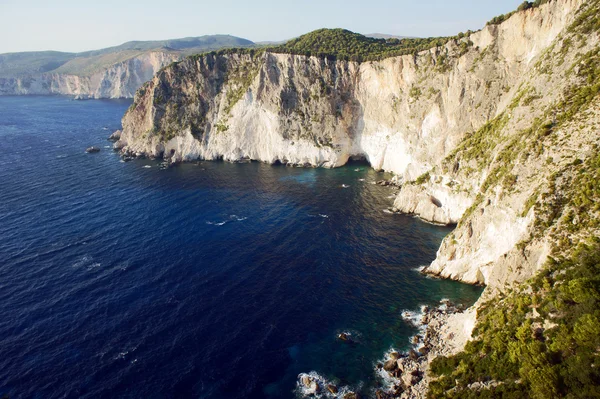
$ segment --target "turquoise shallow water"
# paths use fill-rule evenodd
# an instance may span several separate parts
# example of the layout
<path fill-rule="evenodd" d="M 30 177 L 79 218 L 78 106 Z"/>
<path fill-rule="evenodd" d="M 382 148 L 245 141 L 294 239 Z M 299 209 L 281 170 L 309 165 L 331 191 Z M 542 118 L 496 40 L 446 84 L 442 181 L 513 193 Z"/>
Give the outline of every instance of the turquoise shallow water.
<path fill-rule="evenodd" d="M 107 147 L 106 137 L 117 128 L 129 101 L 74 101 L 59 97 L 0 97 L 0 266 L 0 393 L 14 397 L 293 398 L 298 373 L 311 371 L 367 392 L 379 383 L 372 367 L 389 347 L 406 348 L 414 329 L 399 317 L 402 311 L 448 299 L 471 304 L 479 295 L 481 288 L 424 277 L 414 270 L 432 260 L 441 241 L 450 229 L 426 224 L 414 218 L 384 212 L 392 203 L 391 190 L 371 183 L 386 176 L 358 163 L 334 170 L 294 168 L 253 163 L 201 162 L 161 170 L 156 161 L 140 160 L 124 163 Z M 335 338 L 341 331 L 351 331 L 358 342 L 348 346 Z M 92 144 L 103 148 L 99 154 L 84 154 L 84 149 Z"/>

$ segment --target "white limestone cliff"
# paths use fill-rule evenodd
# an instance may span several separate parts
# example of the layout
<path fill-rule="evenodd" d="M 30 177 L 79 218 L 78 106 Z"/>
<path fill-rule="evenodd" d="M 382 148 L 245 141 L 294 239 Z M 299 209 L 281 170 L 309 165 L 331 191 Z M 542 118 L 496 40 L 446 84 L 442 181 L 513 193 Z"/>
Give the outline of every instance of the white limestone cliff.
<path fill-rule="evenodd" d="M 164 51 L 153 51 L 143 53 L 139 55 L 86 75 L 78 75 L 67 73 L 45 73 L 37 75 L 30 75 L 19 77 L 8 77 L 0 78 L 0 95 L 67 95 L 80 99 L 123 98 L 132 98 L 139 87 L 153 77 L 158 70 L 181 58 L 180 54 Z"/>
<path fill-rule="evenodd" d="M 559 100 L 568 86 L 577 80 L 570 71 L 578 56 L 598 46 L 597 37 L 577 48 L 567 43 L 567 29 L 586 2 L 582 0 L 555 0 L 536 8 L 518 12 L 499 25 L 491 25 L 460 40 L 421 53 L 362 63 L 265 52 L 249 52 L 191 57 L 161 71 L 137 92 L 134 103 L 123 119 L 123 132 L 115 147 L 126 153 L 182 161 L 198 159 L 253 160 L 275 163 L 329 167 L 343 166 L 350 158 L 363 157 L 376 169 L 394 172 L 403 185 L 393 207 L 399 212 L 414 214 L 434 223 L 459 224 L 455 232 L 444 240 L 437 257 L 425 272 L 470 283 L 486 284 L 496 289 L 529 278 L 545 261 L 549 248 L 546 238 L 531 239 L 535 209 L 524 209 L 526 201 L 542 192 L 542 182 L 579 152 L 554 152 L 552 165 L 547 162 L 551 150 L 534 153 L 514 153 L 524 160 L 511 163 L 511 174 L 494 181 L 497 159 L 518 134 L 544 116 L 549 105 Z M 485 161 L 469 159 L 463 146 L 489 126 L 488 136 L 497 141 L 483 148 Z M 576 140 L 581 149 L 592 144 L 594 135 L 584 129 L 576 134 L 566 131 L 557 133 L 557 138 Z"/>

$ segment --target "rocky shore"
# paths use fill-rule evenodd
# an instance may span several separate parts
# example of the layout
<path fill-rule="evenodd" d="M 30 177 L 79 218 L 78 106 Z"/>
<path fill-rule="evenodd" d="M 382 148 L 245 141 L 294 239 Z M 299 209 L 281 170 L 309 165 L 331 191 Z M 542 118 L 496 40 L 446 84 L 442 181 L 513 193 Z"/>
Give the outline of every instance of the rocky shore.
<path fill-rule="evenodd" d="M 382 387 L 362 395 L 349 387 L 336 385 L 315 372 L 299 374 L 297 388 L 300 397 L 356 399 L 361 398 L 392 399 L 422 399 L 426 398 L 429 383 L 431 379 L 429 372 L 429 366 L 432 360 L 439 356 L 448 356 L 459 352 L 470 338 L 474 324 L 476 312 L 474 308 L 465 309 L 446 300 L 442 300 L 439 306 L 422 306 L 419 311 L 406 311 L 401 314 L 404 320 L 418 329 L 418 333 L 411 338 L 411 347 L 405 352 L 391 350 L 385 354 L 383 359 L 376 364 L 374 372 L 379 376 Z M 343 341 L 352 341 L 351 334 L 343 333 L 336 337 Z"/>
<path fill-rule="evenodd" d="M 386 388 L 377 391 L 374 396 L 378 399 L 405 398 L 425 398 L 430 380 L 429 369 L 430 362 L 438 356 L 447 356 L 459 352 L 471 335 L 471 331 L 474 324 L 475 314 L 474 309 L 466 309 L 452 304 L 444 299 L 439 307 L 423 306 L 419 312 L 403 312 L 403 318 L 419 329 L 418 333 L 411 338 L 412 347 L 405 353 L 400 353 L 392 350 L 386 354 L 384 360 L 377 365 L 377 371 L 387 384 Z"/>

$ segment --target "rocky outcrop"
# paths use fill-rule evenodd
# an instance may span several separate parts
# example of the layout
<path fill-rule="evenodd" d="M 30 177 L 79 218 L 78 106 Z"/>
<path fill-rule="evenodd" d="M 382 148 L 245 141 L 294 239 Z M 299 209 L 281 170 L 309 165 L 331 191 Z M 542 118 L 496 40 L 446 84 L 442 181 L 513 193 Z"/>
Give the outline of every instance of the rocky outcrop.
<path fill-rule="evenodd" d="M 123 119 L 123 130 L 114 147 L 124 152 L 179 161 L 199 159 L 252 160 L 297 165 L 332 167 L 344 165 L 351 158 L 365 158 L 374 168 L 393 172 L 402 185 L 393 209 L 436 223 L 458 225 L 444 240 L 433 263 L 423 270 L 430 274 L 485 286 L 484 299 L 533 277 L 544 265 L 561 229 L 567 232 L 562 241 L 569 242 L 583 217 L 569 208 L 564 200 L 569 183 L 586 170 L 574 168 L 597 156 L 600 143 L 596 125 L 600 117 L 598 85 L 600 50 L 595 9 L 599 1 L 556 0 L 516 13 L 499 25 L 490 25 L 468 37 L 448 42 L 445 46 L 416 54 L 360 63 L 323 58 L 264 52 L 250 52 L 192 57 L 163 70 L 137 92 L 134 103 Z M 406 360 L 423 373 L 428 360 L 451 342 L 452 354 L 463 347 L 476 323 L 476 311 L 483 298 L 473 309 L 436 320 L 436 329 L 446 332 L 426 357 L 415 353 Z M 411 371 L 402 381 L 401 388 L 423 384 Z M 384 368 L 396 374 L 400 366 L 389 359 Z M 314 392 L 311 379 L 301 385 Z M 418 398 L 425 391 L 411 390 Z"/>
<path fill-rule="evenodd" d="M 121 144 L 126 151 L 143 153 L 157 157 L 167 155 L 179 160 L 206 159 L 238 160 L 244 158 L 270 162 L 331 167 L 343 165 L 352 157 L 365 157 L 374 168 L 394 172 L 406 180 L 414 179 L 434 166 L 457 146 L 468 132 L 478 128 L 502 111 L 514 96 L 525 72 L 565 25 L 581 0 L 553 2 L 539 9 L 517 14 L 500 26 L 489 26 L 467 38 L 419 54 L 386 59 L 381 61 L 359 63 L 283 54 L 262 53 L 193 57 L 161 72 L 137 94 L 133 108 L 124 116 Z M 445 208 L 432 213 L 443 215 L 442 222 L 455 222 L 461 212 Z"/>
<path fill-rule="evenodd" d="M 17 77 L 0 77 L 0 95 L 67 95 L 82 99 L 119 98 L 132 98 L 141 85 L 151 79 L 160 69 L 182 57 L 180 53 L 167 51 L 154 51 L 143 53 L 134 57 L 99 70 L 90 74 L 82 75 L 55 72 Z"/>
<path fill-rule="evenodd" d="M 592 36 L 577 46 L 573 44 L 581 35 L 569 27 L 588 5 L 582 0 L 557 0 L 517 13 L 499 25 L 490 25 L 467 37 L 418 54 L 360 63 L 305 56 L 252 51 L 193 56 L 162 70 L 137 92 L 134 103 L 123 118 L 123 130 L 114 147 L 128 154 L 167 158 L 173 161 L 224 159 L 230 161 L 246 159 L 295 165 L 337 167 L 354 158 L 366 158 L 374 168 L 394 172 L 402 186 L 393 208 L 435 223 L 458 224 L 456 231 L 444 240 L 437 257 L 425 272 L 472 283 L 500 286 L 530 277 L 545 260 L 549 247 L 542 237 L 532 241 L 535 207 L 523 208 L 542 193 L 544 181 L 594 143 L 595 136 L 585 129 L 574 132 L 543 120 L 557 115 L 557 105 L 569 87 L 582 80 L 573 72 L 582 55 L 597 48 L 598 40 Z M 569 139 L 577 143 L 577 148 L 556 146 L 556 142 Z M 554 135 L 540 135 L 540 129 L 549 129 Z M 518 261 L 521 267 L 507 272 Z"/>

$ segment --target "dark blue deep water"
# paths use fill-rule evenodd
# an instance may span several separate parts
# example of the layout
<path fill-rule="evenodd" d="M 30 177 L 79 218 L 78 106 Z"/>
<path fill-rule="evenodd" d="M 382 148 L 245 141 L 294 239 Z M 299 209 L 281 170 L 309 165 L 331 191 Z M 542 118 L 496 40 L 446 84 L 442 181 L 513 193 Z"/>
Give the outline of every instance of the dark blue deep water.
<path fill-rule="evenodd" d="M 76 398 L 80 397 L 131 398 L 293 398 L 298 373 L 314 371 L 337 382 L 368 390 L 378 383 L 372 367 L 389 347 L 406 348 L 414 330 L 400 318 L 401 311 L 447 298 L 470 303 L 480 294 L 480 288 L 422 277 L 415 269 L 431 261 L 448 229 L 425 224 L 414 218 L 383 212 L 392 203 L 391 190 L 370 183 L 385 176 L 359 164 L 334 170 L 293 168 L 256 163 L 240 164 L 213 162 L 180 165 L 161 171 L 157 162 L 140 160 L 124 163 L 107 147 L 106 137 L 120 126 L 120 118 L 129 105 L 128 101 L 75 101 L 59 97 L 0 97 L 0 395 L 9 394 L 11 398 Z M 339 331 L 352 331 L 358 342 L 350 346 L 335 339 Z M 92 144 L 103 148 L 99 154 L 85 154 L 84 149 Z"/>

